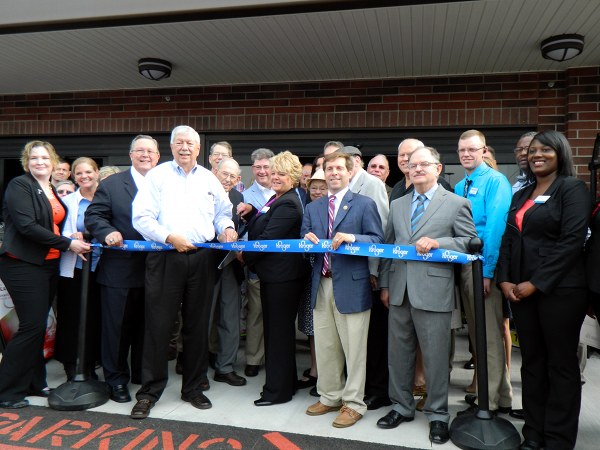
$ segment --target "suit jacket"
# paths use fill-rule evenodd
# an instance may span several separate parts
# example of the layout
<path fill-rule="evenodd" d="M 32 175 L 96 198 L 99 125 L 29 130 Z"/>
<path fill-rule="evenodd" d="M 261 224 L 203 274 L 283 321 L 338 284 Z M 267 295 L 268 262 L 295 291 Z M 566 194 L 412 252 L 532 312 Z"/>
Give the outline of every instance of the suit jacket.
<path fill-rule="evenodd" d="M 390 216 L 385 238 L 387 243 L 399 245 L 415 245 L 416 241 L 422 237 L 436 239 L 442 249 L 467 252 L 470 239 L 477 236 L 472 216 L 471 204 L 468 200 L 448 191 L 439 185 L 414 232 L 411 231 L 411 211 L 412 195 L 406 195 L 392 202 Z M 384 259 L 379 283 L 382 288 L 390 288 L 390 304 L 398 306 L 403 304 L 406 290 L 411 305 L 418 309 L 439 312 L 451 312 L 454 308 L 454 264 L 443 263 Z"/>
<path fill-rule="evenodd" d="M 298 239 L 300 235 L 300 229 L 302 222 L 302 206 L 296 190 L 292 188 L 272 203 L 266 213 L 256 215 L 248 222 L 248 230 L 249 240 L 263 240 Z M 244 252 L 243 259 L 252 271 L 256 273 L 261 281 L 275 283 L 300 279 L 306 276 L 308 269 L 307 263 L 302 254 L 298 253 Z"/>
<path fill-rule="evenodd" d="M 515 215 L 536 188 L 536 182 L 514 194 L 509 211 L 506 230 L 502 240 L 497 269 L 497 282 L 511 282 L 517 284 L 528 280 L 540 291 L 547 294 L 558 288 L 586 287 L 584 264 L 584 244 L 587 232 L 589 216 L 589 193 L 583 181 L 573 177 L 559 176 L 543 195 L 550 196 L 544 203 L 536 203 L 524 214 L 521 232 L 516 226 Z"/>
<path fill-rule="evenodd" d="M 255 208 L 260 211 L 264 205 L 267 201 L 265 200 L 262 192 L 259 187 L 258 183 L 255 181 L 249 188 L 244 190 L 242 194 L 243 194 L 244 203 L 251 204 Z"/>
<path fill-rule="evenodd" d="M 338 311 L 343 314 L 361 312 L 370 309 L 372 305 L 372 298 L 369 280 L 370 275 L 368 258 L 364 256 L 355 256 L 330 253 L 330 269 L 332 273 L 334 297 Z M 375 203 L 372 199 L 349 190 L 343 197 L 333 224 L 332 237 L 337 232 L 350 233 L 355 235 L 356 242 L 383 243 L 383 233 L 380 216 Z M 302 225 L 301 237 L 312 231 L 320 239 L 327 239 L 328 227 L 328 199 L 326 195 L 310 203 L 306 207 Z M 323 263 L 323 253 L 317 253 L 315 257 L 315 263 L 312 270 L 311 307 L 315 307 Z"/>
<path fill-rule="evenodd" d="M 0 249 L 0 254 L 10 253 L 23 261 L 39 266 L 43 265 L 46 256 L 51 248 L 55 248 L 65 252 L 69 248 L 71 240 L 63 236 L 55 235 L 53 229 L 53 216 L 51 204 L 35 178 L 28 173 L 11 180 L 6 189 L 3 204 L 3 213 L 5 224 L 4 240 Z M 52 186 L 55 197 L 60 201 L 66 212 L 66 207 Z M 60 230 L 64 224 L 64 220 L 59 225 Z"/>
<path fill-rule="evenodd" d="M 366 196 L 374 200 L 381 220 L 382 228 L 384 230 L 386 229 L 389 213 L 389 201 L 385 187 L 386 185 L 379 179 L 369 174 L 362 169 L 355 175 L 356 179 L 351 188 L 352 192 Z M 375 276 L 378 276 L 380 260 L 379 258 L 370 258 L 369 261 L 370 273 Z"/>
<path fill-rule="evenodd" d="M 141 234 L 134 229 L 132 223 L 132 202 L 137 192 L 137 188 L 130 169 L 110 176 L 101 182 L 95 194 L 92 202 L 88 207 L 85 214 L 85 226 L 95 239 L 102 243 L 106 243 L 106 236 L 115 231 L 120 232 L 124 240 L 144 240 Z M 131 288 L 144 286 L 146 252 L 130 252 L 104 249 L 97 270 L 97 282 L 103 285 L 120 288 Z"/>
<path fill-rule="evenodd" d="M 600 214 L 597 212 L 592 218 L 590 223 L 591 235 L 586 244 L 586 273 L 589 289 L 596 293 L 600 293 L 600 223 Z"/>

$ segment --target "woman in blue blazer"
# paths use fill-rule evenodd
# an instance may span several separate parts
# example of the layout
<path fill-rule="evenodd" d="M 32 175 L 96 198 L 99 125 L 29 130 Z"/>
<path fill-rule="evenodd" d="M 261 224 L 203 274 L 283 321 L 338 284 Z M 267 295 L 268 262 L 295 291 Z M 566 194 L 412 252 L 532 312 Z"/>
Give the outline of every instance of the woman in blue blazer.
<path fill-rule="evenodd" d="M 522 357 L 523 404 L 525 419 L 522 449 L 571 449 L 575 447 L 581 399 L 581 388 L 577 354 L 580 330 L 588 306 L 583 252 L 589 218 L 589 195 L 584 182 L 576 178 L 569 143 L 561 133 L 550 130 L 536 134 L 529 147 L 527 172 L 531 185 L 517 192 L 513 198 L 499 256 L 497 280 L 504 294 L 510 301 L 519 338 Z"/>

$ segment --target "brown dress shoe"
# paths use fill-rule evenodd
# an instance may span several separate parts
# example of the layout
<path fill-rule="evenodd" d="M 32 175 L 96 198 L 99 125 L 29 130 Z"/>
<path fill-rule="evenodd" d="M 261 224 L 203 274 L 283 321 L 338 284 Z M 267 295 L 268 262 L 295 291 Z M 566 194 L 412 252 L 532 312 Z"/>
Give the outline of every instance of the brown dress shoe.
<path fill-rule="evenodd" d="M 362 415 L 356 411 L 346 406 L 342 406 L 341 410 L 336 418 L 333 422 L 332 425 L 337 428 L 342 428 L 349 427 L 353 425 L 362 418 Z"/>
<path fill-rule="evenodd" d="M 155 403 L 148 399 L 142 399 L 137 401 L 132 410 L 129 418 L 136 419 L 144 419 L 148 417 L 150 411 Z"/>
<path fill-rule="evenodd" d="M 329 406 L 322 404 L 320 401 L 308 407 L 305 414 L 312 416 L 317 416 L 325 414 L 331 412 L 340 410 L 340 406 Z"/>

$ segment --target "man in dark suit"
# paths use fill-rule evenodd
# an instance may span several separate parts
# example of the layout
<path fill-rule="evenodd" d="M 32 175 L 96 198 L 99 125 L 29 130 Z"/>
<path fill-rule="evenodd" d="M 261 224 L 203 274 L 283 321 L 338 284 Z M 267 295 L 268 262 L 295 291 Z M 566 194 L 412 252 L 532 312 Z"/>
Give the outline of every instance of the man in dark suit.
<path fill-rule="evenodd" d="M 314 322 L 316 357 L 319 374 L 317 384 L 320 400 L 306 410 L 307 415 L 321 415 L 331 411 L 341 410 L 333 423 L 334 427 L 346 427 L 354 425 L 366 412 L 367 407 L 364 401 L 368 329 L 372 300 L 368 257 L 341 255 L 333 253 L 316 254 L 312 275 L 311 303 L 314 310 Z M 305 238 L 316 244 L 322 239 L 332 239 L 332 251 L 344 243 L 364 242 L 379 243 L 384 239 L 381 221 L 375 202 L 368 197 L 351 192 L 348 187 L 354 164 L 353 157 L 348 154 L 334 152 L 325 157 L 324 166 L 329 195 L 310 203 L 305 210 L 301 234 Z M 347 369 L 346 382 L 343 377 L 344 364 Z"/>
<path fill-rule="evenodd" d="M 131 398 L 127 386 L 130 379 L 138 385 L 141 381 L 141 364 L 144 330 L 144 281 L 146 253 L 104 250 L 98 267 L 97 280 L 101 287 L 102 339 L 102 363 L 105 379 L 111 389 L 111 399 L 117 402 L 130 402 Z M 95 239 L 110 247 L 121 247 L 124 240 L 143 240 L 143 238 L 132 226 L 132 202 L 147 172 L 156 166 L 160 156 L 156 140 L 147 135 L 138 135 L 133 140 L 130 147 L 131 169 L 111 176 L 102 181 L 85 215 L 85 225 Z M 127 361 L 130 347 L 131 349 L 131 373 Z"/>
<path fill-rule="evenodd" d="M 450 330 L 452 311 L 454 307 L 454 268 L 452 264 L 443 263 L 384 259 L 380 279 L 382 301 L 389 307 L 389 343 L 390 395 L 394 408 L 376 423 L 381 428 L 393 428 L 404 422 L 413 421 L 415 412 L 415 401 L 413 395 L 413 383 L 417 345 L 417 338 L 422 350 L 428 395 L 423 409 L 430 423 L 430 441 L 442 444 L 448 440 L 448 393 L 449 371 L 448 359 L 451 335 Z M 437 182 L 442 169 L 438 152 L 431 148 L 423 147 L 412 152 L 408 166 L 415 192 L 392 202 L 389 222 L 386 231 L 386 243 L 400 245 L 415 245 L 418 253 L 425 253 L 438 248 L 466 252 L 469 240 L 477 235 L 473 221 L 469 201 L 446 190 Z"/>
<path fill-rule="evenodd" d="M 246 379 L 236 374 L 233 366 L 236 361 L 240 338 L 241 283 L 245 277 L 239 260 L 233 259 L 219 272 L 213 295 L 213 305 L 214 313 L 210 315 L 213 319 L 210 329 L 211 337 L 209 345 L 214 345 L 213 335 L 217 335 L 216 344 L 211 350 L 216 355 L 214 380 L 218 382 L 224 382 L 234 386 L 242 386 L 246 384 Z M 215 174 L 228 194 L 232 205 L 232 217 L 237 231 L 239 227 L 239 217 L 236 213 L 237 205 L 244 200 L 242 194 L 234 188 L 241 178 L 239 165 L 234 159 L 225 157 L 217 166 Z"/>

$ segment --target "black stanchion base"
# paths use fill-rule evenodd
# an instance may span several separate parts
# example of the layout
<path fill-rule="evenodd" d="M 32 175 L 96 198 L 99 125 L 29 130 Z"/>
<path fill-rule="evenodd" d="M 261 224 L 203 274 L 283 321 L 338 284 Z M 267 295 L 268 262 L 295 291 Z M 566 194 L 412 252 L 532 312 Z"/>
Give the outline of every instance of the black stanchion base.
<path fill-rule="evenodd" d="M 107 384 L 103 382 L 95 380 L 86 380 L 84 381 L 67 381 L 52 391 L 49 396 L 48 403 L 51 408 L 57 410 L 83 410 L 99 406 L 105 403 L 109 400 L 109 389 Z"/>
<path fill-rule="evenodd" d="M 478 411 L 474 414 L 467 414 L 456 417 L 452 422 L 449 431 L 451 441 L 458 447 L 462 449 L 477 450 L 484 449 L 507 450 L 519 449 L 521 441 L 520 435 L 512 423 L 505 419 L 494 416 L 486 411 Z"/>

